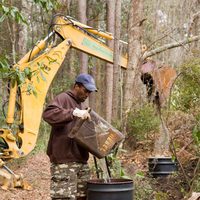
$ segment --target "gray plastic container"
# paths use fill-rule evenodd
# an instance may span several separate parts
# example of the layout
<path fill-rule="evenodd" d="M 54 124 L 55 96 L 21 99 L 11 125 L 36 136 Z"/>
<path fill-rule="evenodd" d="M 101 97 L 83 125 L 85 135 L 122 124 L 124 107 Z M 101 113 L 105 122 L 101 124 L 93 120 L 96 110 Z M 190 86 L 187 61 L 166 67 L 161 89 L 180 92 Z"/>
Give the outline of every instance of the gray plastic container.
<path fill-rule="evenodd" d="M 133 200 L 133 180 L 129 179 L 111 179 L 110 182 L 106 182 L 102 179 L 98 179 L 96 180 L 92 180 L 88 181 L 87 186 L 87 200 Z"/>

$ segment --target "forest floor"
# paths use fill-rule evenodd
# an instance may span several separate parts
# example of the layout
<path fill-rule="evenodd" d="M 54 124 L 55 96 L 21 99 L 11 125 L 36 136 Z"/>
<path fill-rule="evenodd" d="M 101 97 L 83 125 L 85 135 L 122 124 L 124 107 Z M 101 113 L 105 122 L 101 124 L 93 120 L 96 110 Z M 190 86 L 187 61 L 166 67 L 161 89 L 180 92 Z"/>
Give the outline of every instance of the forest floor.
<path fill-rule="evenodd" d="M 127 173 L 131 178 L 137 174 L 144 174 L 135 179 L 134 180 L 135 192 L 138 200 L 180 200 L 184 199 L 184 193 L 187 189 L 187 184 L 184 175 L 181 170 L 175 175 L 163 178 L 154 179 L 148 176 L 148 162 L 147 158 L 152 156 L 153 141 L 149 140 L 138 143 L 133 149 L 129 148 L 126 152 L 120 154 L 120 160 L 122 165 Z M 18 174 L 22 173 L 27 181 L 32 185 L 33 189 L 30 191 L 19 189 L 13 189 L 6 191 L 0 189 L 0 200 L 50 200 L 49 192 L 50 178 L 50 165 L 49 160 L 47 156 L 44 152 L 36 152 L 38 153 L 33 153 L 20 161 L 13 161 L 13 163 L 9 163 L 9 166 Z M 171 124 L 171 128 L 173 128 L 173 133 L 179 136 L 176 142 L 182 143 L 181 146 L 182 147 L 177 153 L 178 158 L 183 163 L 184 171 L 187 175 L 193 173 L 195 168 L 197 159 L 193 156 L 192 151 L 189 146 L 191 139 L 191 124 L 189 125 L 188 119 L 183 118 L 178 122 Z M 183 120 L 187 120 L 187 127 L 182 125 L 186 122 Z"/>
<path fill-rule="evenodd" d="M 33 189 L 29 191 L 27 190 L 23 190 L 19 188 L 12 189 L 7 191 L 0 189 L 0 199 L 3 200 L 47 200 L 51 199 L 49 195 L 50 175 L 50 165 L 49 160 L 47 156 L 44 152 L 39 152 L 39 153 L 31 155 L 19 162 L 19 161 L 9 164 L 12 165 L 12 170 L 17 174 L 23 174 L 24 177 L 27 182 L 30 183 Z"/>

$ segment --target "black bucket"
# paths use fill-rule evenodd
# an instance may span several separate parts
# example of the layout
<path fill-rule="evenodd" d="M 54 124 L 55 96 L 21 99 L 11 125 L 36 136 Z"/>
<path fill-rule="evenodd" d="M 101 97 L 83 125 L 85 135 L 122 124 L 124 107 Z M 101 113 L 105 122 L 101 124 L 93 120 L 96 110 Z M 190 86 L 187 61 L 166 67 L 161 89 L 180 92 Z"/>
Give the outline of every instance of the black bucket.
<path fill-rule="evenodd" d="M 148 159 L 148 164 L 149 170 L 150 176 L 151 174 L 154 178 L 161 177 L 165 177 L 172 174 L 178 170 L 178 165 L 177 161 L 173 159 L 170 157 L 153 157 Z"/>
<path fill-rule="evenodd" d="M 129 179 L 110 179 L 109 182 L 104 182 L 106 181 L 102 179 L 99 179 L 95 180 L 89 180 L 87 183 L 87 200 L 133 200 L 133 180 Z"/>

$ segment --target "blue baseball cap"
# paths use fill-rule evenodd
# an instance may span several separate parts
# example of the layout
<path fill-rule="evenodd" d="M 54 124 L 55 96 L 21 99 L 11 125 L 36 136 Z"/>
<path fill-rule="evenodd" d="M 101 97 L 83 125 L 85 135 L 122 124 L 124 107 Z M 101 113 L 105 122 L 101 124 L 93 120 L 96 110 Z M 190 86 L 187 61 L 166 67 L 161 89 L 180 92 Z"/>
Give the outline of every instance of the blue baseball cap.
<path fill-rule="evenodd" d="M 95 83 L 95 82 L 92 76 L 88 74 L 84 73 L 81 74 L 76 77 L 76 78 L 75 82 L 83 84 L 84 87 L 88 90 L 92 92 L 96 91 L 97 93 L 97 89 Z"/>

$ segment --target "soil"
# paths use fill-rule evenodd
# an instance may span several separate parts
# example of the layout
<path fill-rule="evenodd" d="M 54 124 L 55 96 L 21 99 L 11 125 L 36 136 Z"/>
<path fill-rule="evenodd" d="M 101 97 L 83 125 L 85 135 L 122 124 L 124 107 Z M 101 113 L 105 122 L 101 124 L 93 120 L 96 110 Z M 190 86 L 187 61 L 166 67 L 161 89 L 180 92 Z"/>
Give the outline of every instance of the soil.
<path fill-rule="evenodd" d="M 49 195 L 50 175 L 50 170 L 49 172 L 50 165 L 49 160 L 45 153 L 41 152 L 34 155 L 30 155 L 27 159 L 23 159 L 22 161 L 18 161 L 14 163 L 10 164 L 11 166 L 12 164 L 12 170 L 17 174 L 23 174 L 25 180 L 29 183 L 30 183 L 33 189 L 30 191 L 17 188 L 6 191 L 0 189 L 0 199 L 3 200 L 49 200 L 51 199 Z"/>

